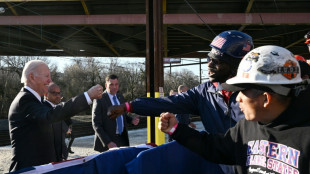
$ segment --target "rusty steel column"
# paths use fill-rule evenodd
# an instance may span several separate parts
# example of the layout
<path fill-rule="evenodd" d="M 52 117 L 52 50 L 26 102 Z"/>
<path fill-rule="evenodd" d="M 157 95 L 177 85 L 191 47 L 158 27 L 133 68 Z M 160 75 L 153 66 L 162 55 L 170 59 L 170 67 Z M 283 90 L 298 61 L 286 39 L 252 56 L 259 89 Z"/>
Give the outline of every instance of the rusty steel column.
<path fill-rule="evenodd" d="M 159 88 L 163 86 L 164 82 L 163 77 L 163 45 L 162 41 L 163 21 L 162 4 L 162 0 L 146 0 L 146 65 L 147 87 L 147 97 L 159 97 Z M 157 123 L 158 118 L 148 117 L 148 142 L 156 143 L 158 145 L 162 143 L 158 141 L 158 135 L 159 135 L 156 123 Z"/>

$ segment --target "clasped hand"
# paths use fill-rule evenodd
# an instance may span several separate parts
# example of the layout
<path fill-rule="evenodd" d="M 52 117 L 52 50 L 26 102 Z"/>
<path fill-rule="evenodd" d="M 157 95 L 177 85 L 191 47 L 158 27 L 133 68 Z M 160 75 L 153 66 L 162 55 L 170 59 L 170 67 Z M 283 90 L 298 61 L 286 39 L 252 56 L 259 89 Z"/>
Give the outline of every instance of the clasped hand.
<path fill-rule="evenodd" d="M 122 104 L 120 105 L 114 105 L 109 107 L 108 110 L 107 114 L 110 119 L 116 119 L 118 116 L 123 115 L 126 110 L 126 105 Z"/>

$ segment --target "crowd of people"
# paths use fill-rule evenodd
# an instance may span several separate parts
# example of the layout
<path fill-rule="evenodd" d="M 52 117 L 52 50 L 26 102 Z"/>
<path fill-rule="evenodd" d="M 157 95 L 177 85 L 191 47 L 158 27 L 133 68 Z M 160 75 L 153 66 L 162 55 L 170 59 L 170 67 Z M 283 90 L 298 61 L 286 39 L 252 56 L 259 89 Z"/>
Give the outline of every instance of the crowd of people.
<path fill-rule="evenodd" d="M 208 70 L 209 80 L 191 89 L 184 85 L 180 85 L 176 93 L 172 90 L 170 95 L 166 97 L 153 98 L 149 97 L 139 98 L 126 102 L 122 94 L 118 92 L 119 85 L 117 76 L 113 74 L 108 75 L 105 80 L 105 89 L 99 84 L 92 87 L 87 91 L 65 102 L 61 102 L 61 92 L 60 87 L 52 82 L 47 64 L 39 60 L 28 61 L 23 69 L 21 81 L 24 86 L 11 104 L 8 117 L 13 156 L 10 171 L 16 171 L 22 168 L 66 160 L 69 153 L 74 153 L 70 148 L 74 139 L 72 132 L 72 122 L 71 117 L 84 110 L 89 109 L 92 104 L 92 125 L 95 132 L 94 145 L 94 151 L 103 152 L 116 147 L 129 146 L 128 124 L 139 125 L 139 117 L 130 117 L 127 113 L 135 113 L 139 115 L 160 116 L 158 128 L 169 135 L 171 139 L 176 141 L 205 158 L 218 173 L 310 173 L 310 141 L 306 132 L 310 131 L 310 118 L 307 113 L 309 92 L 310 67 L 306 60 L 282 47 L 270 45 L 254 48 L 252 37 L 240 31 L 231 30 L 222 32 L 214 38 L 210 45 L 211 50 L 208 56 Z M 195 131 L 195 126 L 190 120 L 190 114 L 199 115 L 206 131 L 201 132 Z M 310 48 L 310 32 L 305 35 L 305 44 Z M 72 142 L 66 147 L 65 137 L 70 135 Z"/>

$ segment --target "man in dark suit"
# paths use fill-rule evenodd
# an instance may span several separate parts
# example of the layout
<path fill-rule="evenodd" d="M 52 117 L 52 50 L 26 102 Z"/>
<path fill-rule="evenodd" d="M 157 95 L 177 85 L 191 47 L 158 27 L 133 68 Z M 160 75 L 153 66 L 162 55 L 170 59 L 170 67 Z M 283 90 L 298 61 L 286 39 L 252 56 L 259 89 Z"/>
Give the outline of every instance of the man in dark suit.
<path fill-rule="evenodd" d="M 53 131 L 54 135 L 54 143 L 56 155 L 56 162 L 62 161 L 67 159 L 68 157 L 68 149 L 65 142 L 65 136 L 68 129 L 68 126 L 65 121 L 61 120 L 63 121 L 56 122 L 52 124 Z M 45 104 L 50 107 L 55 108 L 57 104 L 59 104 L 62 98 L 60 87 L 56 84 L 55 83 L 51 83 L 48 87 L 48 90 L 44 97 L 44 104 Z"/>
<path fill-rule="evenodd" d="M 131 123 L 136 126 L 139 122 L 139 118 L 137 117 L 132 118 L 126 114 L 122 115 L 119 120 L 111 119 L 107 116 L 107 110 L 109 106 L 122 104 L 125 101 L 123 96 L 121 94 L 117 93 L 119 88 L 118 79 L 117 75 L 110 75 L 105 78 L 106 82 L 105 85 L 106 89 L 102 95 L 101 99 L 94 100 L 93 104 L 92 113 L 92 122 L 93 128 L 95 132 L 94 146 L 94 150 L 101 152 L 105 151 L 111 148 L 125 146 L 129 146 L 129 140 L 128 136 L 127 123 Z"/>
<path fill-rule="evenodd" d="M 47 91 L 48 86 L 51 82 L 50 71 L 46 63 L 40 60 L 31 60 L 25 64 L 22 74 L 21 82 L 24 83 L 24 86 L 15 98 L 11 104 L 8 115 L 10 136 L 12 147 L 12 162 L 9 171 L 15 171 L 27 167 L 45 164 L 56 161 L 56 154 L 54 144 L 54 138 L 52 126 L 52 122 L 57 122 L 69 118 L 82 111 L 89 108 L 89 104 L 91 104 L 93 99 L 101 98 L 103 88 L 99 85 L 94 86 L 82 94 L 75 97 L 64 103 L 59 104 L 54 108 L 49 107 L 42 103 L 41 98 Z"/>

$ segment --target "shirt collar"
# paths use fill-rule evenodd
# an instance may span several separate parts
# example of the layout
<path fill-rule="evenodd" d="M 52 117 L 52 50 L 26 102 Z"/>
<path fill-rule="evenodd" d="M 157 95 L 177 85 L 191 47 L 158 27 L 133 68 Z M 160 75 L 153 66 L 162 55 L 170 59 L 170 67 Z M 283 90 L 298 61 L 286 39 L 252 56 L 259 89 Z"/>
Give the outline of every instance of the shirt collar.
<path fill-rule="evenodd" d="M 114 95 L 113 95 L 108 92 L 106 93 L 109 95 L 110 101 L 114 101 L 113 100 L 113 97 L 116 96 L 117 101 L 118 99 L 116 94 Z M 114 102 L 112 102 L 112 103 L 113 103 Z"/>
<path fill-rule="evenodd" d="M 216 93 L 222 90 L 223 89 L 220 83 L 218 82 L 209 82 L 210 85 L 209 86 L 207 90 L 207 91 L 212 93 Z"/>
<path fill-rule="evenodd" d="M 41 102 L 41 96 L 35 91 L 28 86 L 23 87 L 28 90 Z"/>

